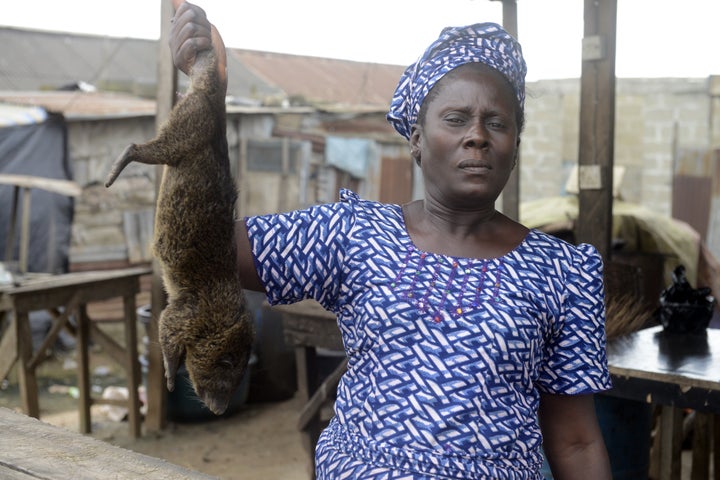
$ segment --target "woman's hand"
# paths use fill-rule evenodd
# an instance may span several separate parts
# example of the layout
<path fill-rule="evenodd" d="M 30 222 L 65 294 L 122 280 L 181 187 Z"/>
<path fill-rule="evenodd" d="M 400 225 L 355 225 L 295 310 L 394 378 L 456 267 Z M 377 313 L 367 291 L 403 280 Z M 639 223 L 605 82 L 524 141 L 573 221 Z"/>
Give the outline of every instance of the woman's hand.
<path fill-rule="evenodd" d="M 179 3 L 183 0 L 172 0 L 177 10 L 173 18 L 170 31 L 169 43 L 174 65 L 183 73 L 188 74 L 195 61 L 197 54 L 212 47 L 211 34 L 211 26 L 203 9 L 188 2 Z"/>

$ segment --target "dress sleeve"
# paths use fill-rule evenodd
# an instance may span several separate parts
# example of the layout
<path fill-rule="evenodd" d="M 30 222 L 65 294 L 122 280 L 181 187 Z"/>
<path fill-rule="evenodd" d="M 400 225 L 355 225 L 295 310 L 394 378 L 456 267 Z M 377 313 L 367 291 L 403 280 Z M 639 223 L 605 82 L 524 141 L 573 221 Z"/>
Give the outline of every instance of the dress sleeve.
<path fill-rule="evenodd" d="M 346 239 L 352 223 L 352 206 L 346 202 L 313 206 L 307 209 L 278 214 L 250 217 L 246 218 L 247 229 L 259 277 L 264 285 L 268 301 L 271 305 L 292 303 L 309 298 L 315 299 L 326 308 L 330 307 L 337 297 L 342 279 L 342 267 L 344 262 Z"/>
<path fill-rule="evenodd" d="M 606 351 L 604 286 L 602 273 L 603 269 L 602 258 L 593 246 L 581 243 L 577 248 L 575 257 L 566 271 L 564 280 L 565 288 L 561 306 L 561 310 L 545 346 L 545 361 L 541 369 L 537 385 L 540 390 L 547 393 L 564 394 L 581 394 L 602 391 L 611 388 Z"/>

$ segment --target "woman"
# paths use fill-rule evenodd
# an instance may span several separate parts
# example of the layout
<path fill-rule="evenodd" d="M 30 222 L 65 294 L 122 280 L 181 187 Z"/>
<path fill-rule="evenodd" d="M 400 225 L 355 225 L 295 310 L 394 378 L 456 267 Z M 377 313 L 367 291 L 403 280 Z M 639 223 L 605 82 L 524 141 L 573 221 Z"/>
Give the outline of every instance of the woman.
<path fill-rule="evenodd" d="M 605 351 L 602 262 L 592 245 L 574 246 L 525 227 L 495 210 L 495 202 L 515 165 L 523 123 L 525 65 L 519 44 L 498 25 L 487 23 L 447 29 L 401 77 L 387 118 L 409 142 L 411 155 L 423 171 L 425 198 L 402 206 L 369 202 L 344 189 L 340 202 L 289 213 L 248 218 L 237 222 L 239 265 L 244 287 L 264 292 L 271 304 L 290 303 L 311 297 L 336 314 L 350 364 L 338 388 L 334 417 L 318 442 L 316 453 L 317 478 L 396 479 L 464 478 L 477 479 L 540 479 L 544 448 L 555 479 L 610 479 L 608 458 L 595 415 L 592 393 L 610 388 Z M 209 24 L 202 9 L 186 3 L 177 10 L 170 42 L 176 66 L 186 72 L 198 51 L 210 47 Z"/>

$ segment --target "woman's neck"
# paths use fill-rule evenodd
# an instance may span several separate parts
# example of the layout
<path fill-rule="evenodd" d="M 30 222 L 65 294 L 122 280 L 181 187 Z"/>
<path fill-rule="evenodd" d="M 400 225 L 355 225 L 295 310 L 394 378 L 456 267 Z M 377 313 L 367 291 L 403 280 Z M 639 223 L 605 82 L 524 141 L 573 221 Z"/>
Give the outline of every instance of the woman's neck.
<path fill-rule="evenodd" d="M 527 233 L 527 229 L 495 210 L 494 206 L 471 211 L 461 210 L 451 210 L 439 207 L 431 202 L 420 200 L 403 206 L 403 211 L 407 231 L 416 247 L 424 251 L 453 256 L 472 258 L 495 258 L 506 254 L 520 244 Z"/>

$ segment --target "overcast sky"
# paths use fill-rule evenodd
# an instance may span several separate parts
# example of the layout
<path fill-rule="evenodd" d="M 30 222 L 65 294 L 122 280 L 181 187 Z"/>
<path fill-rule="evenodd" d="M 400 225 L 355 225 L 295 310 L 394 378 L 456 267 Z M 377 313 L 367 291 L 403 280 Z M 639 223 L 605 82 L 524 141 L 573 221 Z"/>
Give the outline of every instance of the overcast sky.
<path fill-rule="evenodd" d="M 260 0 L 253 2 L 234 0 L 197 0 L 218 28 L 229 47 L 405 65 L 413 62 L 444 26 L 487 21 L 502 22 L 502 5 L 499 1 L 478 0 Z M 705 77 L 712 74 L 720 75 L 720 29 L 717 25 L 720 18 L 720 0 L 618 0 L 616 76 L 623 77 Z M 117 2 L 94 0 L 0 0 L 0 25 L 47 30 L 154 39 L 159 37 L 161 0 L 124 0 Z M 580 77 L 581 69 L 581 41 L 583 34 L 583 0 L 518 0 L 518 34 L 528 65 L 528 80 Z"/>

